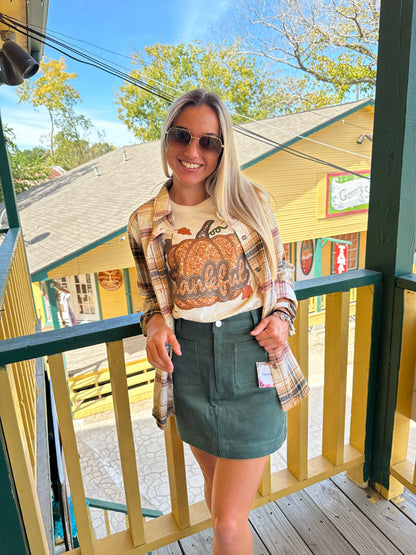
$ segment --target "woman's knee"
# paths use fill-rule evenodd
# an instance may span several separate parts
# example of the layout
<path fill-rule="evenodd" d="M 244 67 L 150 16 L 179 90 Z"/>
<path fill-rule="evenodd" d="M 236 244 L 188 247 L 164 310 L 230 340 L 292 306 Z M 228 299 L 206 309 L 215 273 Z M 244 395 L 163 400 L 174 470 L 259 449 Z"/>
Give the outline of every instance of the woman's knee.
<path fill-rule="evenodd" d="M 248 520 L 241 518 L 232 514 L 228 514 L 219 516 L 213 515 L 212 521 L 215 538 L 223 545 L 228 545 L 232 546 L 236 544 L 241 536 L 244 529 L 248 527 Z"/>

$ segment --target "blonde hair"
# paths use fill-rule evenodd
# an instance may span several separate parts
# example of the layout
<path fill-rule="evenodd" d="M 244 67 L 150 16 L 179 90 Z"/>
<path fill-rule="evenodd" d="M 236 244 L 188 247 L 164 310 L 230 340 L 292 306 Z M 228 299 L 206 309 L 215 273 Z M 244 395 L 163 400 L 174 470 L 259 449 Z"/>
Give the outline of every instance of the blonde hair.
<path fill-rule="evenodd" d="M 220 128 L 220 135 L 224 145 L 216 170 L 205 180 L 205 186 L 208 194 L 214 197 L 219 211 L 228 224 L 232 218 L 239 220 L 258 233 L 263 241 L 266 255 L 271 273 L 275 280 L 277 273 L 277 263 L 276 256 L 269 218 L 271 211 L 269 203 L 270 194 L 258 185 L 248 180 L 242 173 L 239 167 L 231 118 L 223 101 L 216 93 L 208 92 L 202 89 L 194 89 L 184 94 L 173 103 L 162 127 L 161 152 L 164 172 L 167 177 L 171 177 L 167 160 L 167 143 L 166 132 L 173 126 L 176 119 L 186 106 L 190 105 L 197 106 L 207 105 L 216 113 Z"/>

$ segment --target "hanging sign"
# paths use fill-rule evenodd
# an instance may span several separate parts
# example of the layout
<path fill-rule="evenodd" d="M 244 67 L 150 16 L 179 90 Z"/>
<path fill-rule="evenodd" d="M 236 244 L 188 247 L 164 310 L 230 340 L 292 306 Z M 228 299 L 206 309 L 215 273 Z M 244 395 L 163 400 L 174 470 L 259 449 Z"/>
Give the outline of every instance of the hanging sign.
<path fill-rule="evenodd" d="M 342 273 L 347 272 L 348 266 L 348 245 L 344 244 L 336 243 L 335 246 L 335 273 L 338 274 Z"/>

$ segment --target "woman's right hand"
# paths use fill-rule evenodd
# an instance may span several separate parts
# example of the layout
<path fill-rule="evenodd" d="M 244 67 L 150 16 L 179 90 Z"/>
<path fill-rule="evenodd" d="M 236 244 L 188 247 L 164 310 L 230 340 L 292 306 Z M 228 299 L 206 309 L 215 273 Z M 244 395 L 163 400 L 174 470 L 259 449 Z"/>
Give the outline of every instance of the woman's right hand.
<path fill-rule="evenodd" d="M 156 368 L 171 373 L 174 368 L 166 347 L 169 343 L 176 355 L 180 356 L 181 352 L 180 345 L 174 333 L 165 323 L 162 315 L 158 313 L 153 315 L 147 322 L 147 343 L 146 348 L 148 361 Z"/>

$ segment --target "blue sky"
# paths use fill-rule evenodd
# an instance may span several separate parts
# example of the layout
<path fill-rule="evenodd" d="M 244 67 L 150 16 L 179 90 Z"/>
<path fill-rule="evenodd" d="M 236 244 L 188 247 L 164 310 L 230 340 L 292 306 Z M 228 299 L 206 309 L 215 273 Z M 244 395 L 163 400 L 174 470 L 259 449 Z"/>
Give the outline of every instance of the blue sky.
<path fill-rule="evenodd" d="M 131 67 L 127 57 L 134 49 L 142 50 L 144 46 L 157 43 L 176 44 L 210 36 L 210 32 L 231 10 L 232 0 L 217 0 L 210 2 L 203 0 L 73 0 L 67 2 L 61 0 L 50 0 L 47 33 L 61 34 L 59 38 L 81 50 L 96 54 L 100 51 L 92 45 L 117 53 L 102 52 L 102 56 L 108 59 L 111 65 L 121 64 L 127 73 Z M 118 147 L 136 142 L 127 128 L 117 117 L 117 107 L 114 103 L 114 93 L 123 83 L 121 79 L 113 77 L 99 70 L 66 58 L 68 71 L 78 73 L 72 85 L 79 90 L 82 102 L 77 110 L 93 121 L 96 128 L 104 132 L 106 140 Z M 18 145 L 21 149 L 41 145 L 41 136 L 48 133 L 49 127 L 47 112 L 41 108 L 36 111 L 28 104 L 18 104 L 15 87 L 0 86 L 0 106 L 3 125 L 7 124 L 14 129 Z M 45 55 L 57 59 L 62 55 L 46 46 Z"/>

